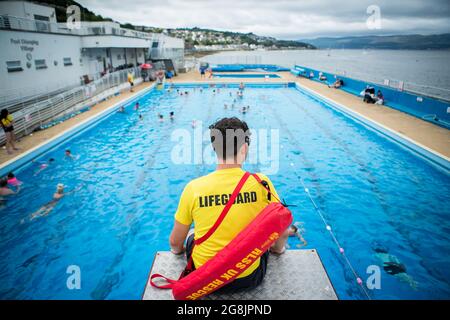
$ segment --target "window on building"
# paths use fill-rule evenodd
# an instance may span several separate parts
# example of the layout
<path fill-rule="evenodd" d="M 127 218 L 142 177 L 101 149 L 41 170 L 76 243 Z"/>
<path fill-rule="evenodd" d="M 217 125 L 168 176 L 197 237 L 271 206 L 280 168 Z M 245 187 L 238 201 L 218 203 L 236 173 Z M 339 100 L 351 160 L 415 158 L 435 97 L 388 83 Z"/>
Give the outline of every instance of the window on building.
<path fill-rule="evenodd" d="M 12 72 L 23 71 L 23 68 L 21 66 L 21 61 L 17 60 L 18 61 L 7 61 L 6 64 L 7 64 L 7 68 L 8 72 Z"/>
<path fill-rule="evenodd" d="M 43 69 L 47 68 L 46 62 L 45 59 L 36 59 L 35 61 L 35 65 L 36 69 Z"/>
<path fill-rule="evenodd" d="M 65 57 L 64 59 L 63 57 L 63 62 L 64 66 L 71 66 L 72 64 L 71 58 L 69 57 Z"/>
<path fill-rule="evenodd" d="M 35 23 L 36 27 L 36 31 L 45 32 L 46 32 L 50 31 L 49 24 L 50 20 L 49 17 L 45 16 L 38 15 L 34 15 Z"/>
<path fill-rule="evenodd" d="M 121 55 L 119 53 L 117 56 L 118 61 L 119 60 L 121 59 Z"/>
<path fill-rule="evenodd" d="M 158 41 L 154 41 L 152 44 L 152 48 L 157 48 L 159 44 L 159 42 Z"/>

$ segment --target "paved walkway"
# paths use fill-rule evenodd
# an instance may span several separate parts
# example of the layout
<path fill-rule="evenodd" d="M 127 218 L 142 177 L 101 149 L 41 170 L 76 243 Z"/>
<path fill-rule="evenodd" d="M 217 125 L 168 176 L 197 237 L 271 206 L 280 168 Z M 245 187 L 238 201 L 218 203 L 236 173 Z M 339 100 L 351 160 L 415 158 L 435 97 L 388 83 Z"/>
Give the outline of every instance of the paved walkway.
<path fill-rule="evenodd" d="M 81 121 L 93 116 L 99 113 L 114 104 L 129 97 L 135 93 L 150 86 L 152 84 L 148 82 L 135 86 L 133 94 L 128 91 L 123 91 L 120 95 L 114 96 L 94 106 L 89 110 L 80 114 L 61 123 L 44 130 L 37 131 L 30 135 L 22 137 L 16 144 L 20 151 L 15 151 L 12 155 L 7 154 L 6 149 L 0 150 L 0 165 L 18 156 L 39 144 L 40 144 L 52 138 L 58 134 L 70 128 Z"/>
<path fill-rule="evenodd" d="M 245 82 L 278 83 L 287 81 L 296 82 L 336 102 L 345 106 L 355 112 L 407 137 L 432 150 L 450 159 L 450 130 L 445 129 L 402 112 L 383 106 L 365 104 L 360 98 L 343 91 L 329 88 L 325 85 L 317 82 L 302 78 L 297 78 L 288 72 L 278 72 L 279 78 L 260 79 L 250 78 L 235 79 L 231 78 L 201 78 L 200 74 L 196 71 L 192 71 L 184 74 L 181 74 L 168 82 L 178 83 L 191 82 Z M 6 150 L 0 150 L 0 165 L 39 144 L 53 137 L 59 133 L 71 127 L 80 121 L 92 116 L 100 112 L 114 104 L 129 97 L 131 93 L 125 92 L 96 105 L 92 109 L 53 127 L 42 131 L 36 132 L 31 136 L 24 137 L 17 144 L 21 150 L 12 155 L 7 155 Z M 135 93 L 148 87 L 151 83 L 145 83 L 135 87 Z"/>

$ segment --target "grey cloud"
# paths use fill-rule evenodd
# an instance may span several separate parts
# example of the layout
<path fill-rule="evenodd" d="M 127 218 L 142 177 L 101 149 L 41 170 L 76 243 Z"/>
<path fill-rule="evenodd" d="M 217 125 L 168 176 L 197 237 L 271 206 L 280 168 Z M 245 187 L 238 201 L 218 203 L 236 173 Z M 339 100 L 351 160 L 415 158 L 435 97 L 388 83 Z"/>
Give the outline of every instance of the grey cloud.
<path fill-rule="evenodd" d="M 293 39 L 317 36 L 357 35 L 372 34 L 438 33 L 449 32 L 450 28 L 450 0 L 436 0 L 432 1 L 420 0 L 347 0 L 343 1 L 335 0 L 283 0 L 273 1 L 251 0 L 188 0 L 135 0 L 131 2 L 120 0 L 80 0 L 79 2 L 93 11 L 121 22 L 130 22 L 134 24 L 163 27 L 197 27 L 244 32 L 253 32 L 260 35 L 265 35 L 288 39 Z M 368 30 L 366 23 L 367 15 L 366 10 L 369 5 L 376 5 L 380 7 L 381 14 L 382 30 Z"/>

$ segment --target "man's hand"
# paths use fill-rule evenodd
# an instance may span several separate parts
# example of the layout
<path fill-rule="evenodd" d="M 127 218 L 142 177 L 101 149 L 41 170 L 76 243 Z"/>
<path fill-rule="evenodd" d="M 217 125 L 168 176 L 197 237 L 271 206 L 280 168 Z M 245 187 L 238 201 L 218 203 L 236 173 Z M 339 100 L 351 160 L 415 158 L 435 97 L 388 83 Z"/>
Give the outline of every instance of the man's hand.
<path fill-rule="evenodd" d="M 173 253 L 175 255 L 179 255 L 184 253 L 185 251 L 185 247 L 183 247 L 182 250 L 173 249 L 173 248 L 170 249 L 171 253 Z"/>

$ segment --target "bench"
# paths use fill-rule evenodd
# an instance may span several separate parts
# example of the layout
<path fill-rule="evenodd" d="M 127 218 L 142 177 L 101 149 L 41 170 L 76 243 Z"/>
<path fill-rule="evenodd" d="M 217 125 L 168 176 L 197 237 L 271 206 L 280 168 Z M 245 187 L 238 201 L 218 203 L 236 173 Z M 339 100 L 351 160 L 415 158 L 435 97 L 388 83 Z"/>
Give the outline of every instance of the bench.
<path fill-rule="evenodd" d="M 247 291 L 230 294 L 212 294 L 203 298 L 206 300 L 338 300 L 337 296 L 316 250 L 311 249 L 307 250 L 288 250 L 281 256 L 269 255 L 267 272 L 263 281 L 257 288 Z M 174 255 L 167 251 L 158 251 L 149 274 L 159 273 L 171 279 L 177 279 L 184 268 L 186 263 L 184 255 Z M 154 288 L 147 282 L 142 298 L 144 300 L 173 300 L 171 290 L 165 290 Z"/>

